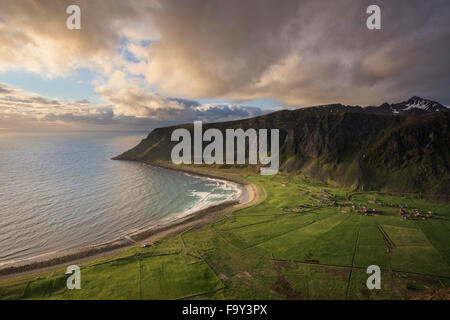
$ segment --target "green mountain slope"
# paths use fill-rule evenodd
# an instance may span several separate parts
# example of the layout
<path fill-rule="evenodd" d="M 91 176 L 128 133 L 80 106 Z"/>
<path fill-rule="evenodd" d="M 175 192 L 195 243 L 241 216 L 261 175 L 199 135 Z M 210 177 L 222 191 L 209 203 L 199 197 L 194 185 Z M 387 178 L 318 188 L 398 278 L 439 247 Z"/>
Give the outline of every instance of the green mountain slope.
<path fill-rule="evenodd" d="M 320 180 L 346 186 L 352 186 L 356 189 L 375 190 L 387 190 L 401 192 L 415 192 L 439 194 L 450 194 L 450 162 L 448 147 L 450 143 L 449 126 L 450 114 L 447 110 L 428 112 L 417 110 L 400 114 L 373 112 L 376 107 L 366 108 L 339 105 L 333 105 L 292 110 L 285 110 L 250 119 L 202 125 L 204 131 L 210 128 L 217 128 L 224 134 L 226 129 L 280 129 L 280 170 L 294 174 L 303 173 Z M 170 161 L 171 148 L 178 143 L 170 141 L 172 131 L 177 128 L 186 128 L 193 134 L 193 124 L 155 129 L 137 146 L 114 159 L 150 162 L 161 160 Z M 210 142 L 203 142 L 205 146 Z"/>

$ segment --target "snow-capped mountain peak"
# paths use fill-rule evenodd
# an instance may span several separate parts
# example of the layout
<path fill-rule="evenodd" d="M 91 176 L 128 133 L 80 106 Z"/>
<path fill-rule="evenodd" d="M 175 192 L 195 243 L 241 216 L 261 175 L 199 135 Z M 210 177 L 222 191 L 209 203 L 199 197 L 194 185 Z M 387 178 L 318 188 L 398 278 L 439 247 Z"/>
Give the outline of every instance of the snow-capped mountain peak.
<path fill-rule="evenodd" d="M 447 111 L 450 109 L 443 105 L 438 102 L 422 98 L 417 96 L 413 96 L 413 97 L 406 101 L 401 102 L 392 104 L 384 103 L 377 107 L 366 107 L 365 110 L 366 112 L 380 114 L 390 114 L 397 115 L 405 113 L 425 113 Z"/>
<path fill-rule="evenodd" d="M 447 108 L 438 102 L 422 98 L 417 96 L 413 96 L 413 97 L 406 101 L 395 104 L 389 105 L 390 113 L 395 114 L 400 114 L 406 112 L 437 112 L 446 110 Z"/>
<path fill-rule="evenodd" d="M 426 111 L 439 111 L 439 109 L 446 108 L 440 104 L 440 103 L 414 96 L 415 97 L 410 98 L 405 104 L 406 108 L 402 110 L 407 111 L 413 109 L 418 109 Z"/>

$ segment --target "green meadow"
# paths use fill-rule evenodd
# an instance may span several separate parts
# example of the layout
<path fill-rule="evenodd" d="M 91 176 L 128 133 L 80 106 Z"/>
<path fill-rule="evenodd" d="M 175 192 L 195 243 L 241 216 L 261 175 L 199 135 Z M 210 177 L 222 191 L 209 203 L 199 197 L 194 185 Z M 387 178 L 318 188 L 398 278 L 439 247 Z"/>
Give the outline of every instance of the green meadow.
<path fill-rule="evenodd" d="M 0 299 L 396 299 L 413 298 L 425 292 L 446 289 L 450 284 L 450 205 L 421 199 L 414 195 L 395 196 L 376 192 L 355 192 L 314 182 L 304 177 L 283 175 L 266 177 L 250 173 L 244 175 L 242 170 L 230 169 L 227 174 L 249 181 L 257 186 L 263 197 L 256 205 L 225 215 L 217 222 L 171 235 L 149 244 L 146 248 L 138 247 L 126 250 L 117 255 L 81 265 L 82 290 L 67 290 L 64 269 L 23 276 L 0 281 Z M 378 265 L 381 269 L 381 290 L 370 290 L 365 286 L 368 275 L 365 271 L 369 265 Z M 403 219 L 399 213 L 399 207 L 433 213 L 433 218 L 415 217 L 409 220 Z M 363 209 L 380 211 L 374 215 L 364 215 Z"/>

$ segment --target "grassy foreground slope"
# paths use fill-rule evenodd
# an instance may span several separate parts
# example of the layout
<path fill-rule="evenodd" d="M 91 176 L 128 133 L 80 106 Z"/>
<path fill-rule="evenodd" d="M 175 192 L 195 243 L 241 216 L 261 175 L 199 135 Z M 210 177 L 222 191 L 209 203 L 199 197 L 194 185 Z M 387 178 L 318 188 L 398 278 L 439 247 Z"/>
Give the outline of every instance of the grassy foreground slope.
<path fill-rule="evenodd" d="M 219 221 L 199 228 L 185 230 L 154 242 L 149 247 L 128 249 L 119 255 L 81 265 L 82 273 L 82 290 L 66 290 L 64 269 L 0 281 L 0 299 L 178 299 L 187 298 L 210 299 L 382 299 L 413 298 L 422 293 L 432 297 L 435 292 L 446 291 L 450 284 L 450 206 L 408 196 L 395 196 L 374 192 L 354 192 L 313 182 L 298 176 L 281 175 L 264 177 L 236 169 L 222 170 L 231 175 L 254 183 L 266 196 L 261 202 L 251 207 L 226 215 Z M 366 268 L 374 263 L 382 269 L 382 290 L 368 290 Z M 399 206 L 413 210 L 432 211 L 435 215 L 434 219 L 418 218 L 404 221 L 399 214 Z M 378 215 L 367 216 L 359 212 L 364 207 L 381 211 Z"/>

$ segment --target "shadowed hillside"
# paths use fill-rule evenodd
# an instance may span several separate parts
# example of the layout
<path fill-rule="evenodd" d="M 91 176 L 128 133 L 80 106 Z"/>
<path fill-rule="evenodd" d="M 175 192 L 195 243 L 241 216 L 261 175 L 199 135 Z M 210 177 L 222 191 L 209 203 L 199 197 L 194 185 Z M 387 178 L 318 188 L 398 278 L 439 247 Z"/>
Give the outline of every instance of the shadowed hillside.
<path fill-rule="evenodd" d="M 339 104 L 291 110 L 285 110 L 250 119 L 203 125 L 203 129 L 216 128 L 225 133 L 225 129 L 280 129 L 280 169 L 284 172 L 305 174 L 322 181 L 367 190 L 387 190 L 399 192 L 416 192 L 434 194 L 450 194 L 450 162 L 448 147 L 450 143 L 449 128 L 450 112 L 444 107 L 436 102 L 414 97 L 405 102 L 391 105 L 385 103 L 379 107 L 363 107 L 344 106 Z M 149 162 L 158 161 L 169 161 L 172 147 L 178 143 L 170 141 L 172 131 L 177 128 L 185 128 L 193 133 L 193 124 L 154 129 L 139 145 L 115 158 L 119 160 L 128 160 Z M 210 142 L 203 142 L 205 146 Z"/>

